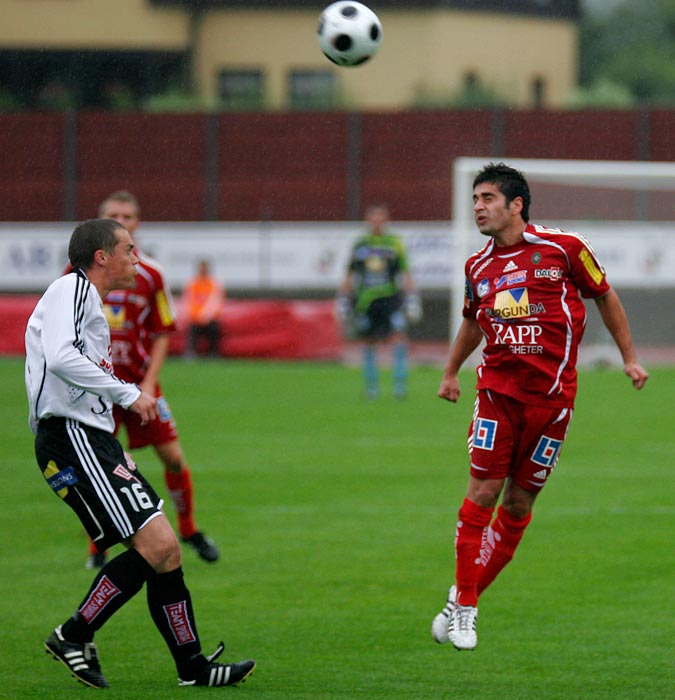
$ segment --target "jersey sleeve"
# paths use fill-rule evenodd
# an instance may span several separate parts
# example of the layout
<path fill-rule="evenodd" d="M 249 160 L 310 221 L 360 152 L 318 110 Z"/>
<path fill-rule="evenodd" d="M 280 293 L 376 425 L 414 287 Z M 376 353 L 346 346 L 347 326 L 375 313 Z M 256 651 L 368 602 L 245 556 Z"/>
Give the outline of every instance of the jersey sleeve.
<path fill-rule="evenodd" d="M 610 290 L 610 286 L 607 281 L 605 272 L 590 244 L 582 236 L 575 236 L 567 251 L 570 265 L 570 276 L 583 298 L 596 298 L 606 295 Z"/>
<path fill-rule="evenodd" d="M 144 325 L 150 333 L 154 335 L 172 332 L 176 330 L 176 320 L 175 307 L 172 295 L 162 272 L 158 269 L 154 269 L 152 274 L 153 286 L 151 302 L 151 309 L 146 322 Z"/>
<path fill-rule="evenodd" d="M 466 261 L 465 270 L 464 301 L 462 312 L 463 317 L 469 319 L 475 319 L 477 314 L 478 306 L 478 298 L 476 290 L 472 284 L 469 272 L 470 266 L 470 261 Z"/>
<path fill-rule="evenodd" d="M 141 392 L 137 386 L 124 382 L 113 375 L 111 362 L 108 367 L 101 366 L 104 362 L 88 356 L 83 349 L 84 326 L 89 315 L 86 307 L 98 303 L 98 294 L 93 286 L 88 282 L 76 279 L 76 275 L 69 275 L 69 279 L 62 284 L 52 286 L 45 294 L 49 312 L 44 314 L 43 325 L 41 336 L 44 356 L 47 369 L 67 384 L 106 398 L 126 408 L 139 398 Z"/>

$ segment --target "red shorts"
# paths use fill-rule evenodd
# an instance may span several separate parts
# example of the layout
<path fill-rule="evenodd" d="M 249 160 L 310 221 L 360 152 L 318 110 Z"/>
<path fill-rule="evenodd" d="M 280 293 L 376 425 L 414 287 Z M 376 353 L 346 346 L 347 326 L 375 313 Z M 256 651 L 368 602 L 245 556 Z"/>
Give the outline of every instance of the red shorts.
<path fill-rule="evenodd" d="M 127 433 L 128 449 L 133 450 L 142 448 L 151 445 L 159 445 L 174 441 L 178 438 L 176 425 L 166 398 L 161 394 L 161 390 L 158 385 L 155 392 L 157 400 L 158 417 L 153 421 L 145 425 L 141 425 L 141 419 L 139 415 L 129 410 L 124 409 L 118 405 L 114 405 L 113 412 L 115 423 L 115 435 L 119 430 L 120 426 L 124 425 Z"/>
<path fill-rule="evenodd" d="M 472 423 L 469 430 L 468 439 L 472 476 L 479 479 L 502 479 L 510 477 L 523 489 L 533 492 L 541 491 L 557 462 L 573 412 L 570 408 L 549 408 L 525 404 L 505 395 L 489 390 L 478 390 Z"/>

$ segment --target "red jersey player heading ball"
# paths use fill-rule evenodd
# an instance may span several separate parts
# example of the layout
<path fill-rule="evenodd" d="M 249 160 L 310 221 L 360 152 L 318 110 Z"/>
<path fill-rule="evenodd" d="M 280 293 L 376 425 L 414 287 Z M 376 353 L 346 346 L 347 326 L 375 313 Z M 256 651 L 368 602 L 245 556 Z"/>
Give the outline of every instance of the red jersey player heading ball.
<path fill-rule="evenodd" d="M 476 408 L 469 431 L 470 473 L 466 496 L 460 509 L 455 538 L 456 582 L 450 589 L 446 605 L 432 623 L 432 637 L 441 644 L 450 640 L 457 649 L 472 649 L 477 645 L 476 625 L 479 596 L 512 558 L 530 519 L 535 499 L 556 465 L 572 414 L 577 387 L 576 362 L 586 316 L 583 298 L 593 299 L 623 358 L 624 370 L 638 390 L 643 387 L 649 376 L 636 359 L 626 313 L 589 244 L 581 235 L 529 224 L 530 189 L 523 174 L 503 163 L 488 164 L 476 177 L 473 184 L 474 218 L 480 232 L 490 240 L 465 263 L 466 283 L 462 325 L 453 344 L 439 391 L 439 397 L 455 403 L 460 395 L 458 369 L 485 338 L 485 349 L 478 369 Z M 493 513 L 501 495 L 502 500 L 493 521 Z"/>

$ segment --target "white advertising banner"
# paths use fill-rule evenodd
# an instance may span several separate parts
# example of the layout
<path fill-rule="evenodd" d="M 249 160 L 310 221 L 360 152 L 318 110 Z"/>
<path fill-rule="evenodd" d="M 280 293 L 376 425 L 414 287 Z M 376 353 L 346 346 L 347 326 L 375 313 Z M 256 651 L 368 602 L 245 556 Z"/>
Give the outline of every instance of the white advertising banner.
<path fill-rule="evenodd" d="M 214 272 L 230 290 L 334 291 L 343 279 L 350 248 L 364 227 L 359 223 L 289 222 L 239 223 L 148 223 L 138 231 L 138 241 L 145 252 L 160 261 L 172 289 L 180 290 L 193 274 L 200 259 L 208 259 Z M 607 271 L 611 283 L 620 287 L 675 287 L 675 223 L 613 222 L 566 222 L 561 228 L 582 233 L 592 244 Z M 0 223 L 0 292 L 40 291 L 62 272 L 67 260 L 67 244 L 74 225 L 69 223 Z M 404 239 L 416 284 L 423 290 L 449 290 L 451 281 L 452 259 L 452 225 L 448 222 L 396 222 L 391 228 Z M 476 233 L 476 250 L 484 240 Z"/>

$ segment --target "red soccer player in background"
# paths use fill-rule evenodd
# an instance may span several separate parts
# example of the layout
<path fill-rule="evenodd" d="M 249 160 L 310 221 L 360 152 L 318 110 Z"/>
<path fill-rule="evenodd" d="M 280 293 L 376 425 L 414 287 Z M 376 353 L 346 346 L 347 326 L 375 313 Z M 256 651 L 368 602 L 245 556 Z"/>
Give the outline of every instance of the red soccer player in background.
<path fill-rule="evenodd" d="M 114 372 L 119 378 L 137 385 L 146 393 L 157 398 L 159 417 L 143 426 L 136 415 L 116 405 L 114 409 L 116 432 L 123 424 L 127 432 L 129 449 L 133 450 L 152 445 L 163 465 L 166 486 L 178 515 L 178 528 L 182 541 L 192 547 L 203 560 L 211 562 L 218 560 L 219 553 L 213 541 L 197 528 L 194 518 L 192 477 L 179 441 L 175 422 L 159 384 L 159 375 L 169 349 L 169 334 L 177 329 L 172 297 L 158 263 L 142 253 L 134 236 L 140 222 L 140 208 L 135 197 L 127 191 L 119 191 L 111 194 L 100 204 L 99 217 L 115 220 L 127 229 L 136 245 L 135 251 L 139 259 L 135 286 L 131 289 L 113 291 L 104 299 L 104 311 L 110 326 Z M 99 552 L 91 542 L 87 568 L 96 568 L 105 564 L 105 552 Z"/>

